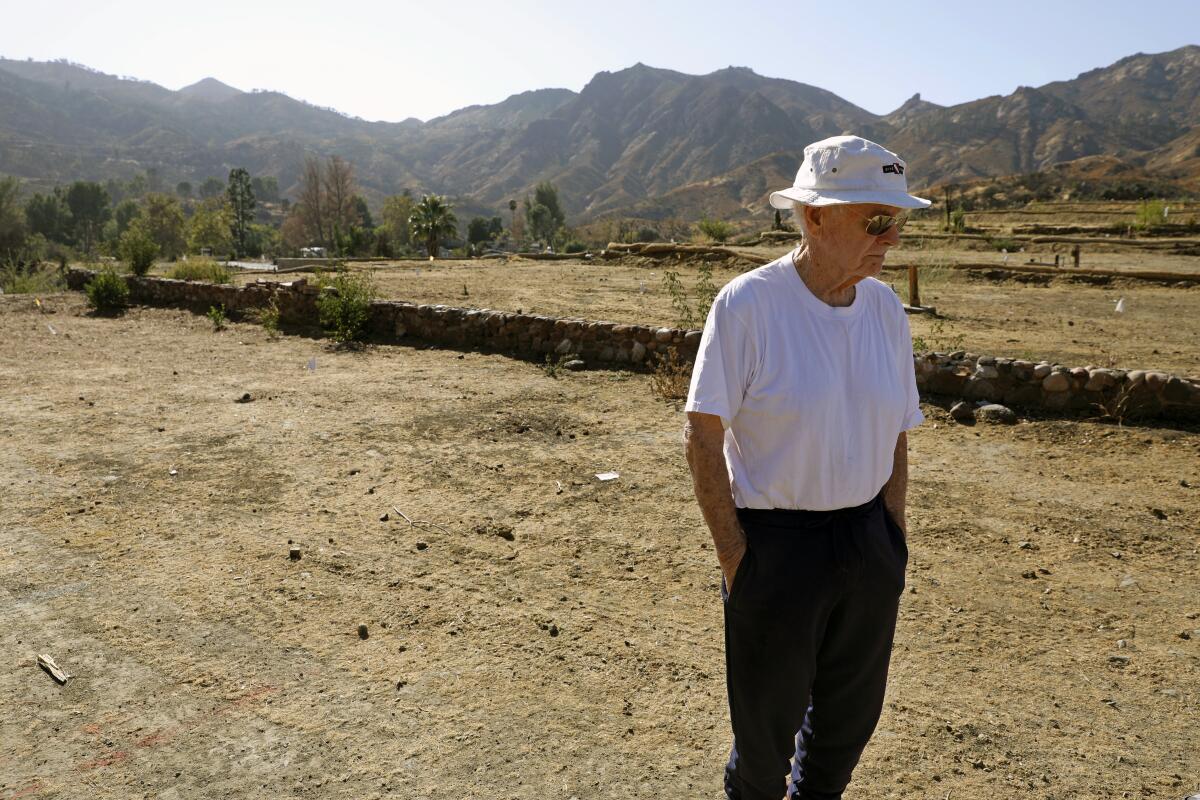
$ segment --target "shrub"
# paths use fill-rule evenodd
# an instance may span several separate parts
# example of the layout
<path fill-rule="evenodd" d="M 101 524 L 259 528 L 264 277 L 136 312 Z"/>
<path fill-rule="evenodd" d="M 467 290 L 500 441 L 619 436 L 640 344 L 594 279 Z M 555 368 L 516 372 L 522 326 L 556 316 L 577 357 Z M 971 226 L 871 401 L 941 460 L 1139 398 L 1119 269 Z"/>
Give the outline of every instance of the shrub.
<path fill-rule="evenodd" d="M 966 225 L 966 213 L 961 207 L 951 212 L 950 223 L 950 231 L 957 233 L 961 233 L 965 231 Z"/>
<path fill-rule="evenodd" d="M 218 332 L 224 329 L 227 321 L 227 319 L 223 305 L 211 306 L 206 315 L 212 323 L 214 332 Z"/>
<path fill-rule="evenodd" d="M 547 353 L 541 368 L 545 375 L 556 379 L 564 372 L 566 363 L 577 356 L 570 354 L 560 355 L 556 358 Z"/>
<path fill-rule="evenodd" d="M 1159 199 L 1141 203 L 1137 210 L 1134 227 L 1140 230 L 1147 230 L 1161 226 L 1165 223 L 1164 214 L 1165 204 Z"/>
<path fill-rule="evenodd" d="M 720 243 L 724 243 L 734 232 L 734 226 L 727 222 L 719 220 L 703 219 L 696 224 L 700 232 L 713 241 Z"/>
<path fill-rule="evenodd" d="M 636 238 L 638 242 L 648 243 L 655 242 L 660 240 L 660 235 L 658 231 L 649 227 L 643 227 L 637 231 Z"/>
<path fill-rule="evenodd" d="M 272 299 L 269 305 L 258 312 L 258 317 L 260 322 L 271 339 L 276 338 L 279 334 L 280 311 L 274 299 Z"/>
<path fill-rule="evenodd" d="M 579 253 L 585 252 L 587 248 L 583 243 L 577 240 L 572 240 L 564 245 L 564 252 L 568 254 Z"/>
<path fill-rule="evenodd" d="M 110 267 L 101 271 L 90 281 L 85 285 L 85 292 L 89 305 L 97 312 L 103 314 L 114 314 L 119 312 L 128 305 L 129 290 L 124 278 L 118 275 Z"/>
<path fill-rule="evenodd" d="M 320 324 L 339 345 L 363 339 L 366 335 L 370 303 L 377 295 L 371 272 L 352 272 L 341 268 L 331 280 L 322 274 L 318 280 L 321 292 L 317 300 Z"/>
<path fill-rule="evenodd" d="M 665 354 L 656 354 L 655 368 L 651 378 L 651 389 L 654 395 L 667 400 L 680 400 L 686 398 L 689 388 L 691 376 L 691 367 L 680 358 L 676 348 L 670 347 Z"/>
<path fill-rule="evenodd" d="M 676 322 L 679 327 L 686 329 L 696 329 L 704 325 L 713 301 L 720 290 L 713 281 L 711 264 L 703 263 L 699 268 L 699 275 L 696 287 L 697 302 L 694 311 L 688 298 L 686 290 L 676 271 L 670 270 L 664 272 L 663 285 L 671 299 L 671 303 L 676 315 Z"/>
<path fill-rule="evenodd" d="M 670 297 L 672 306 L 676 313 L 676 320 L 679 327 L 686 329 L 691 329 L 695 327 L 695 319 L 689 302 L 686 295 L 686 291 L 676 272 L 672 270 L 665 270 L 662 281 L 664 288 Z"/>
<path fill-rule="evenodd" d="M 943 318 L 937 317 L 930 322 L 927 336 L 912 335 L 914 353 L 935 351 L 942 352 L 952 352 L 963 349 L 965 345 L 965 335 L 961 333 L 952 333 L 947 330 L 946 322 Z"/>
<path fill-rule="evenodd" d="M 227 284 L 231 282 L 231 273 L 229 269 L 212 259 L 203 258 L 177 262 L 166 275 L 170 278 L 187 281 L 200 281 L 218 284 Z"/>
<path fill-rule="evenodd" d="M 6 294 L 38 294 L 62 291 L 65 285 L 61 271 L 50 269 L 42 265 L 30 265 L 24 268 L 17 264 L 10 262 L 0 266 L 0 291 Z"/>
<path fill-rule="evenodd" d="M 148 272 L 159 252 L 158 246 L 143 225 L 135 221 L 121 236 L 118 245 L 118 253 L 121 259 L 126 262 L 130 269 L 135 275 L 142 276 Z"/>
<path fill-rule="evenodd" d="M 998 252 L 1001 251 L 1006 251 L 1009 253 L 1015 253 L 1022 247 L 1021 243 L 1013 239 L 1001 238 L 992 238 L 987 240 L 988 245 Z"/>
<path fill-rule="evenodd" d="M 696 288 L 697 296 L 697 302 L 696 321 L 699 326 L 703 326 L 708 317 L 709 311 L 719 291 L 712 278 L 712 266 L 707 263 L 702 263 L 698 269 L 699 275 Z"/>

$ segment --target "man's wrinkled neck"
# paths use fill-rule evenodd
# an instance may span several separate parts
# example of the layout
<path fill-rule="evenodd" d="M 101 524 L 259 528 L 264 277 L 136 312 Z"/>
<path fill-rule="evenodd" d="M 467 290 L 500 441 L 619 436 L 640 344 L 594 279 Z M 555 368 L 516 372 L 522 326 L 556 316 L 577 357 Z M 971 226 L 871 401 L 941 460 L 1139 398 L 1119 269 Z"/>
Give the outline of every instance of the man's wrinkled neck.
<path fill-rule="evenodd" d="M 834 259 L 821 255 L 818 251 L 807 244 L 802 244 L 800 248 L 792 253 L 792 263 L 799 277 L 814 296 L 831 307 L 845 307 L 853 304 L 856 294 L 855 284 L 861 280 L 860 276 L 847 274 L 847 270 Z"/>

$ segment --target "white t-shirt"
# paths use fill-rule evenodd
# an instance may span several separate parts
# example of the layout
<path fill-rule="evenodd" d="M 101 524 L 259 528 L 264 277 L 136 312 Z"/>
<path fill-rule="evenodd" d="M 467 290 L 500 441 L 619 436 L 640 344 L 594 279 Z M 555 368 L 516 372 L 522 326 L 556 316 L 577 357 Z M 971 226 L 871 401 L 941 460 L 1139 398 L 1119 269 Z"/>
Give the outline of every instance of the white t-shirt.
<path fill-rule="evenodd" d="M 790 254 L 736 278 L 719 291 L 707 318 L 693 372 L 685 410 L 720 415 L 725 429 L 724 452 L 737 507 L 826 510 L 862 505 L 874 497 L 891 476 L 897 437 L 924 421 L 916 387 L 909 325 L 900 300 L 889 286 L 871 277 L 858 283 L 852 305 L 834 308 L 814 296 L 798 275 Z"/>

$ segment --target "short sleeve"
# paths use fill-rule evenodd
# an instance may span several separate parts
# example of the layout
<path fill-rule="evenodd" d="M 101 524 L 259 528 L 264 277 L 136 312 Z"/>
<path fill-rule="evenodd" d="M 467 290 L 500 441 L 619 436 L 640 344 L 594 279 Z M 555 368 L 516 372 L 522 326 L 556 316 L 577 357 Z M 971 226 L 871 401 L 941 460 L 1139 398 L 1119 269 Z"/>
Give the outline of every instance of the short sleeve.
<path fill-rule="evenodd" d="M 754 372 L 757 349 L 748 327 L 729 307 L 726 294 L 716 298 L 706 320 L 693 369 L 685 410 L 716 415 L 721 418 L 724 427 L 728 428 L 740 408 Z"/>
<path fill-rule="evenodd" d="M 910 326 L 902 305 L 899 316 L 900 322 L 896 346 L 898 365 L 900 376 L 900 383 L 906 394 L 905 417 L 900 431 L 907 431 L 920 425 L 925 419 L 920 407 L 920 400 L 915 378 L 915 365 Z"/>

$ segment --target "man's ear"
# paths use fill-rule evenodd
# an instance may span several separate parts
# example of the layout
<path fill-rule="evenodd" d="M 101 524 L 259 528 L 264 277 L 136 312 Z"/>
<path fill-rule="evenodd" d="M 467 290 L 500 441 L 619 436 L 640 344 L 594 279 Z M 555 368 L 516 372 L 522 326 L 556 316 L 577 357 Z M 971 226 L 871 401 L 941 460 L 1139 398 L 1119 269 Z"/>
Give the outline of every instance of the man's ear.
<path fill-rule="evenodd" d="M 803 207 L 806 224 L 809 230 L 813 230 L 819 228 L 821 223 L 821 209 L 815 206 L 807 205 Z"/>

